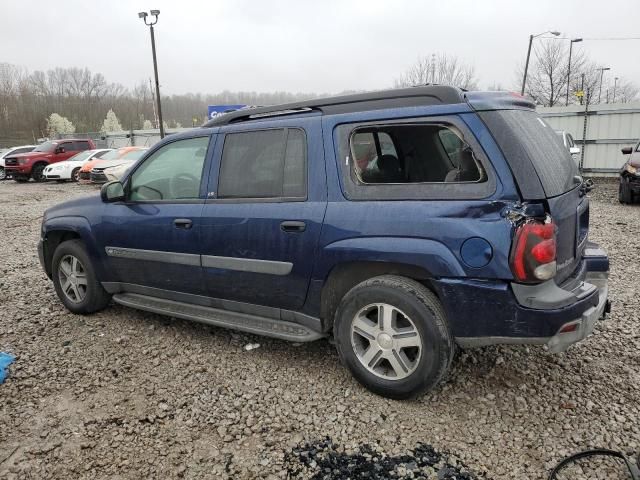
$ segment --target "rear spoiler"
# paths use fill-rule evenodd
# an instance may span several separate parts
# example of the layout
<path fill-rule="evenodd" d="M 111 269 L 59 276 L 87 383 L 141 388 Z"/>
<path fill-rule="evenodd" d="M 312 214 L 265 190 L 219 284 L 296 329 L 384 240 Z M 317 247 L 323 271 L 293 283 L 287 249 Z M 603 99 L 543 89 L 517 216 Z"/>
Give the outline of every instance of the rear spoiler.
<path fill-rule="evenodd" d="M 500 110 L 509 109 L 520 109 L 535 110 L 535 104 L 518 93 L 510 92 L 499 91 L 495 92 L 465 92 L 464 96 L 468 104 L 476 111 Z"/>

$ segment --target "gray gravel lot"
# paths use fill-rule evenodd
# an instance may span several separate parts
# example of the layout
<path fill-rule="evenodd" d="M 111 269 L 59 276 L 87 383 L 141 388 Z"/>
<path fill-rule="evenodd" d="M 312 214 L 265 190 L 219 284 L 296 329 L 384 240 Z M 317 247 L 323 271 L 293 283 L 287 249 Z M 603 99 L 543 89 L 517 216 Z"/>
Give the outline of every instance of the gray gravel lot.
<path fill-rule="evenodd" d="M 60 305 L 52 286 L 40 268 L 35 249 L 43 210 L 65 199 L 95 193 L 95 188 L 71 184 L 21 184 L 0 181 L 0 349 L 17 355 L 9 380 L 0 387 L 0 478 L 283 478 L 292 477 L 290 453 L 298 444 L 330 438 L 349 454 L 365 443 L 391 457 L 407 453 L 421 444 L 432 445 L 438 452 L 451 452 L 450 462 L 461 461 L 479 476 L 500 479 L 540 478 L 565 455 L 587 447 L 607 447 L 631 453 L 640 449 L 640 322 L 638 304 L 640 277 L 640 206 L 618 205 L 613 184 L 600 184 L 591 197 L 591 238 L 606 248 L 611 258 L 610 293 L 614 311 L 589 339 L 564 354 L 553 355 L 538 347 L 493 347 L 461 353 L 447 382 L 417 401 L 403 402 L 379 398 L 359 386 L 339 363 L 335 350 L 327 341 L 299 345 L 241 334 L 115 306 L 87 318 L 70 314 Z M 242 346 L 258 342 L 262 347 L 247 352 Z M 302 475 L 313 475 L 313 464 Z"/>

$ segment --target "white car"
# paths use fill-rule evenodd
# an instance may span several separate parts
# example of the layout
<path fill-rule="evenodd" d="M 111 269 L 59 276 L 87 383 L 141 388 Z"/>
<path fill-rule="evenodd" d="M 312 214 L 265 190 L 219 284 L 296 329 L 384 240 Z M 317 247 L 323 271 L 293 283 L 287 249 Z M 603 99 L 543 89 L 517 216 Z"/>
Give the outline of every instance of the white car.
<path fill-rule="evenodd" d="M 571 134 L 565 131 L 557 130 L 556 133 L 561 139 L 565 148 L 566 148 L 575 160 L 581 152 L 580 147 L 577 147 Z"/>
<path fill-rule="evenodd" d="M 24 146 L 13 147 L 6 150 L 0 151 L 0 180 L 6 179 L 5 164 L 5 157 L 9 157 L 13 154 L 18 154 L 30 152 L 37 147 L 33 145 L 22 145 Z"/>
<path fill-rule="evenodd" d="M 43 173 L 45 180 L 55 180 L 60 181 L 70 180 L 76 182 L 78 181 L 78 173 L 81 167 L 87 162 L 101 157 L 113 149 L 94 149 L 80 152 L 67 160 L 49 165 L 44 169 Z"/>
<path fill-rule="evenodd" d="M 104 168 L 103 172 L 108 182 L 109 181 L 120 180 L 125 174 L 134 164 L 136 162 L 128 162 L 115 166 Z"/>

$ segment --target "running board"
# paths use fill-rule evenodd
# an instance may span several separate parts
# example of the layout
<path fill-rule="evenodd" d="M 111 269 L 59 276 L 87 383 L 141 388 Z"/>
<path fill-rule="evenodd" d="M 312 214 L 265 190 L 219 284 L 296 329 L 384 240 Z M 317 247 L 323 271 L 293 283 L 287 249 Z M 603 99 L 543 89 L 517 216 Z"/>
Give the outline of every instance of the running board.
<path fill-rule="evenodd" d="M 267 318 L 249 314 L 235 312 L 154 297 L 131 293 L 118 293 L 113 295 L 113 300 L 120 305 L 160 314 L 204 323 L 220 327 L 296 342 L 310 342 L 326 336 L 301 325 L 286 321 Z"/>

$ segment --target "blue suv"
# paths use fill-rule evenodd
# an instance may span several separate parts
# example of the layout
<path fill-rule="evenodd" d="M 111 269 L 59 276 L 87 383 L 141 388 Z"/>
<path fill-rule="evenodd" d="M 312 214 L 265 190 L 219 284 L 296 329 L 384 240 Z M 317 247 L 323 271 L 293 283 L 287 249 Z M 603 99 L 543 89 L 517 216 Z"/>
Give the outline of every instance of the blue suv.
<path fill-rule="evenodd" d="M 166 137 L 135 164 L 121 181 L 104 184 L 100 196 L 72 200 L 45 211 L 38 256 L 61 301 L 72 313 L 87 314 L 105 308 L 111 300 L 130 307 L 297 342 L 333 336 L 341 360 L 361 383 L 378 394 L 394 398 L 412 397 L 434 386 L 448 372 L 456 349 L 498 344 L 542 344 L 557 352 L 586 337 L 608 310 L 607 283 L 609 264 L 606 253 L 589 240 L 589 188 L 552 128 L 535 113 L 533 105 L 520 96 L 498 93 L 467 92 L 447 86 L 425 86 L 321 99 L 280 106 L 253 108 L 225 114 L 192 131 Z"/>

